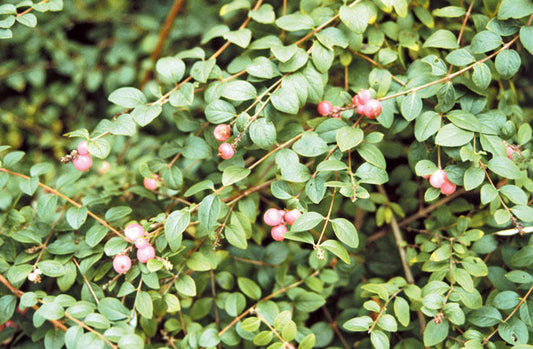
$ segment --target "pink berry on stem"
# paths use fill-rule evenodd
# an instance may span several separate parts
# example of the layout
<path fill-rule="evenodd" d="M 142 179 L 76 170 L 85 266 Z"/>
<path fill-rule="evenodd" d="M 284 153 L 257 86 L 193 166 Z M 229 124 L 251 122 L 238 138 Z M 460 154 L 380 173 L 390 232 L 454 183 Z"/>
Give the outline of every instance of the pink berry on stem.
<path fill-rule="evenodd" d="M 88 154 L 86 155 L 78 155 L 73 161 L 74 167 L 78 170 L 83 172 L 89 170 L 93 163 L 92 157 Z"/>
<path fill-rule="evenodd" d="M 88 149 L 87 148 L 87 143 L 84 139 L 84 141 L 82 141 L 78 144 L 77 151 L 79 155 L 88 155 L 89 153 Z"/>
<path fill-rule="evenodd" d="M 356 109 L 356 112 L 360 115 L 364 115 L 365 113 L 365 105 L 363 104 L 359 104 Z"/>
<path fill-rule="evenodd" d="M 333 107 L 331 103 L 328 101 L 322 101 L 318 103 L 317 109 L 319 114 L 323 116 L 328 115 L 333 111 Z"/>
<path fill-rule="evenodd" d="M 282 222 L 285 213 L 283 210 L 279 210 L 275 208 L 270 208 L 265 212 L 263 217 L 264 221 L 267 225 L 274 226 L 280 225 Z"/>
<path fill-rule="evenodd" d="M 219 156 L 223 159 L 229 159 L 234 155 L 235 151 L 231 145 L 232 144 L 226 143 L 221 143 L 218 149 L 218 156 Z"/>
<path fill-rule="evenodd" d="M 143 180 L 144 187 L 149 190 L 153 190 L 152 191 L 157 189 L 159 185 L 157 178 L 155 178 L 158 175 L 154 175 L 154 178 L 145 178 Z"/>
<path fill-rule="evenodd" d="M 382 110 L 382 106 L 380 102 L 378 100 L 372 99 L 365 104 L 365 116 L 366 116 L 370 119 L 376 119 L 380 114 Z"/>
<path fill-rule="evenodd" d="M 215 127 L 214 132 L 214 136 L 216 140 L 223 142 L 227 140 L 230 137 L 231 133 L 231 129 L 229 125 L 225 124 L 220 124 Z"/>
<path fill-rule="evenodd" d="M 297 219 L 297 218 L 301 216 L 302 214 L 299 210 L 295 209 L 294 209 L 292 210 L 291 210 L 286 213 L 285 214 L 284 218 L 286 223 L 292 226 Z"/>
<path fill-rule="evenodd" d="M 150 259 L 155 258 L 155 250 L 153 246 L 150 245 L 148 246 L 137 250 L 137 256 L 138 260 L 142 263 L 147 263 Z"/>
<path fill-rule="evenodd" d="M 127 238 L 132 241 L 134 242 L 135 241 L 139 238 L 145 235 L 145 231 L 143 227 L 139 224 L 135 223 L 131 223 L 125 228 L 124 232 Z"/>
<path fill-rule="evenodd" d="M 142 249 L 147 247 L 151 245 L 150 244 L 146 238 L 140 237 L 135 240 L 135 245 L 138 249 Z"/>
<path fill-rule="evenodd" d="M 284 234 L 288 231 L 286 226 L 282 224 L 280 225 L 274 226 L 271 230 L 271 235 L 274 240 L 279 241 L 283 241 L 284 239 Z"/>
<path fill-rule="evenodd" d="M 445 171 L 441 169 L 439 169 L 436 171 L 430 176 L 429 181 L 430 185 L 434 187 L 435 188 L 441 188 L 443 184 L 447 181 L 447 176 Z"/>
<path fill-rule="evenodd" d="M 116 255 L 113 260 L 113 267 L 116 272 L 122 274 L 127 272 L 131 267 L 131 260 L 128 256 L 124 255 Z"/>
<path fill-rule="evenodd" d="M 440 188 L 441 189 L 441 193 L 445 195 L 449 195 L 455 192 L 456 188 L 456 185 L 448 180 L 446 180 L 442 185 Z"/>
<path fill-rule="evenodd" d="M 362 90 L 356 95 L 358 103 L 357 105 L 362 104 L 364 105 L 365 104 L 371 100 L 372 100 L 372 96 L 369 90 Z M 354 96 L 354 98 L 352 101 L 356 98 Z"/>

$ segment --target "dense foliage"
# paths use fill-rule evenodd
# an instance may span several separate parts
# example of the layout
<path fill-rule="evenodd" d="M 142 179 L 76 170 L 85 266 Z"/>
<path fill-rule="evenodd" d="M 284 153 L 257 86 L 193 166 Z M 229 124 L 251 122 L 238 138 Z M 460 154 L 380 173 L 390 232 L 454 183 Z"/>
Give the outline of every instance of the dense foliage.
<path fill-rule="evenodd" d="M 270 348 L 505 348 L 533 348 L 533 223 L 532 103 L 533 5 L 530 0 L 266 0 L 186 1 L 6 0 L 0 6 L 0 342 L 19 348 Z"/>

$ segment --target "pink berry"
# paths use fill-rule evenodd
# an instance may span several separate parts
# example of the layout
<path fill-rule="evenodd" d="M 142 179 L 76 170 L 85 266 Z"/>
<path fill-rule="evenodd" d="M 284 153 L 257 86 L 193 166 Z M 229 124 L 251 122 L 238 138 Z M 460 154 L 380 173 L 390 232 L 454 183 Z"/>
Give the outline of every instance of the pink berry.
<path fill-rule="evenodd" d="M 89 170 L 93 163 L 92 157 L 91 156 L 87 154 L 88 155 L 78 155 L 73 161 L 74 167 L 78 170 L 83 172 Z"/>
<path fill-rule="evenodd" d="M 88 149 L 87 148 L 87 143 L 84 139 L 84 141 L 82 141 L 78 144 L 77 151 L 79 155 L 88 155 L 89 153 Z"/>
<path fill-rule="evenodd" d="M 220 124 L 215 127 L 214 132 L 214 136 L 216 140 L 223 142 L 227 140 L 230 137 L 231 133 L 231 129 L 229 125 L 225 124 Z"/>
<path fill-rule="evenodd" d="M 159 185 L 158 180 L 155 178 L 144 178 L 143 181 L 144 187 L 147 189 L 152 191 L 157 189 Z"/>
<path fill-rule="evenodd" d="M 357 106 L 366 104 L 366 103 L 372 99 L 372 96 L 369 90 L 362 90 L 355 96 L 354 96 L 352 100 L 353 104 Z"/>
<path fill-rule="evenodd" d="M 507 146 L 506 149 L 507 157 L 511 160 L 513 160 L 513 156 L 514 150 L 511 146 Z"/>
<path fill-rule="evenodd" d="M 147 247 L 150 246 L 151 246 L 147 239 L 140 237 L 135 240 L 135 245 L 138 249 L 142 249 Z"/>
<path fill-rule="evenodd" d="M 431 183 L 429 184 L 435 188 L 441 188 L 443 184 L 447 181 L 447 175 L 445 171 L 441 169 L 440 169 L 436 171 L 430 176 L 429 183 Z"/>
<path fill-rule="evenodd" d="M 128 256 L 124 255 L 116 255 L 113 260 L 113 264 L 114 270 L 118 273 L 122 274 L 127 272 L 131 267 L 131 260 Z"/>
<path fill-rule="evenodd" d="M 155 250 L 153 246 L 150 245 L 148 246 L 137 250 L 137 256 L 138 260 L 142 263 L 146 263 L 147 262 L 155 257 Z"/>
<path fill-rule="evenodd" d="M 139 224 L 135 223 L 131 223 L 133 224 L 129 224 L 125 229 L 124 232 L 127 238 L 132 241 L 136 241 L 139 238 L 145 235 L 145 231 L 143 227 Z"/>
<path fill-rule="evenodd" d="M 221 143 L 218 149 L 218 156 L 219 156 L 223 159 L 229 159 L 233 156 L 235 151 L 231 145 L 232 144 L 226 143 Z"/>
<path fill-rule="evenodd" d="M 299 210 L 295 209 L 292 210 L 287 212 L 284 217 L 286 223 L 290 225 L 293 225 L 297 218 L 301 216 L 302 214 Z"/>
<path fill-rule="evenodd" d="M 263 218 L 265 223 L 268 225 L 272 226 L 276 226 L 281 224 L 285 213 L 283 210 L 279 210 L 275 208 L 272 208 L 267 210 L 264 214 Z"/>
<path fill-rule="evenodd" d="M 328 115 L 333 111 L 333 107 L 331 103 L 328 101 L 322 101 L 318 104 L 317 109 L 318 113 L 323 116 Z"/>
<path fill-rule="evenodd" d="M 110 168 L 111 166 L 109 162 L 108 161 L 104 161 L 100 167 L 98 168 L 98 172 L 101 176 L 102 175 L 107 172 Z"/>
<path fill-rule="evenodd" d="M 274 240 L 278 241 L 282 241 L 284 240 L 284 236 L 283 235 L 288 231 L 286 226 L 282 224 L 276 226 L 271 229 L 271 235 Z"/>
<path fill-rule="evenodd" d="M 440 189 L 442 194 L 449 195 L 455 192 L 456 188 L 456 185 L 448 180 L 446 180 L 442 185 Z"/>
<path fill-rule="evenodd" d="M 364 115 L 365 113 L 365 105 L 361 104 L 359 104 L 356 109 L 356 112 L 360 115 Z"/>
<path fill-rule="evenodd" d="M 364 108 L 365 114 L 369 119 L 376 119 L 380 114 L 382 110 L 382 106 L 380 102 L 378 100 L 372 99 L 366 103 Z"/>

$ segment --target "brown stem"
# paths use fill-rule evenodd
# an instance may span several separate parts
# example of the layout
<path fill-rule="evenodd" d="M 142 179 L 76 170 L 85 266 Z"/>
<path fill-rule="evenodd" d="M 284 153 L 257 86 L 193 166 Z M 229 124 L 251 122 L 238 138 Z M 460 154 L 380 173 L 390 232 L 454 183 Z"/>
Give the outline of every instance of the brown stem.
<path fill-rule="evenodd" d="M 177 15 L 185 0 L 175 0 L 168 14 L 160 31 L 158 41 L 156 46 L 150 57 L 151 61 L 154 62 L 156 61 L 160 54 L 164 43 L 172 27 L 174 21 Z M 151 73 L 152 69 L 146 71 L 144 76 L 139 86 L 141 90 L 150 78 Z"/>
<path fill-rule="evenodd" d="M 339 329 L 337 323 L 332 317 L 330 313 L 326 307 L 322 305 L 322 309 L 327 318 L 330 325 L 341 341 L 345 349 L 349 349 L 351 345 L 349 345 Z"/>
<path fill-rule="evenodd" d="M 16 17 L 21 17 L 30 12 L 33 10 L 33 7 L 31 7 L 29 8 L 24 11 L 20 13 L 17 13 Z M 41 5 L 46 3 L 50 1 L 48 0 L 42 0 L 42 1 L 37 4 L 40 5 Z"/>

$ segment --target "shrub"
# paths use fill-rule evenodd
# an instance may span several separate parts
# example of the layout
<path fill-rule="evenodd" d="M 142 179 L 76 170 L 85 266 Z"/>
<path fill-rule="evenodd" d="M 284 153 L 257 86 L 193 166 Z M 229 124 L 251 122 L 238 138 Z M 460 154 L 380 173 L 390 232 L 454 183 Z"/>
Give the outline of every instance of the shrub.
<path fill-rule="evenodd" d="M 346 348 L 501 347 L 532 348 L 529 337 L 533 329 L 533 277 L 531 124 L 533 95 L 529 80 L 533 50 L 533 6 L 528 0 L 438 1 L 377 0 L 223 1 L 130 2 L 122 0 L 104 2 L 48 0 L 37 3 L 10 1 L 0 6 L 0 94 L 0 283 L 0 341 L 13 347 L 78 348 Z"/>

